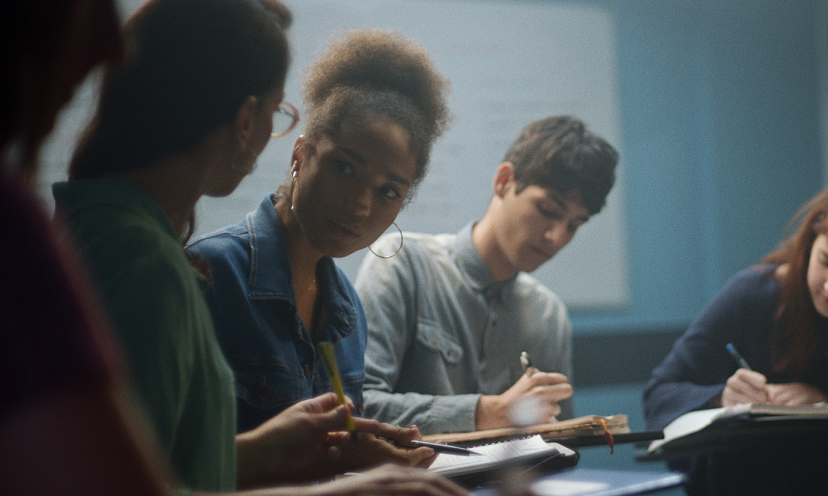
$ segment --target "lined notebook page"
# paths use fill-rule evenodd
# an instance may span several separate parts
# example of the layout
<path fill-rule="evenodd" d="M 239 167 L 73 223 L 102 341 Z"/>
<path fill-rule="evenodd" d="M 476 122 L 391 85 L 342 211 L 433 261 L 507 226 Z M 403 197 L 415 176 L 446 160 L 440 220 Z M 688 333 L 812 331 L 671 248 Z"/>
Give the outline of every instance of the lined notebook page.
<path fill-rule="evenodd" d="M 539 434 L 531 437 L 517 439 L 469 448 L 481 455 L 458 455 L 447 453 L 440 453 L 429 468 L 433 470 L 450 469 L 468 467 L 504 460 L 517 456 L 548 451 L 553 453 L 557 449 L 545 442 Z"/>

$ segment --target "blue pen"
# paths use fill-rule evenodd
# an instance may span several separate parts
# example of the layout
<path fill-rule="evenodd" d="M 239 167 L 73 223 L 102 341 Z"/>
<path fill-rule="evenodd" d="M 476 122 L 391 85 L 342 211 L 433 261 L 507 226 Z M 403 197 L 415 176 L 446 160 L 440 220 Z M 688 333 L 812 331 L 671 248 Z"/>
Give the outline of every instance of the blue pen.
<path fill-rule="evenodd" d="M 738 363 L 741 368 L 748 370 L 753 370 L 746 361 L 740 354 L 736 349 L 732 342 L 726 345 L 727 350 L 734 358 Z"/>

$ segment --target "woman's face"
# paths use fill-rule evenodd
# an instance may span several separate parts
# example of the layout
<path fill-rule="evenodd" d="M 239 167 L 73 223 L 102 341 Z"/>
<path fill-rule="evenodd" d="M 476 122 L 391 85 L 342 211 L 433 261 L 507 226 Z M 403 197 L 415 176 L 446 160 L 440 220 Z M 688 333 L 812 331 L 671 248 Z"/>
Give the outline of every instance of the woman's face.
<path fill-rule="evenodd" d="M 813 244 L 809 261 L 807 275 L 807 282 L 815 309 L 818 313 L 824 317 L 828 317 L 828 237 L 823 234 L 818 235 Z"/>
<path fill-rule="evenodd" d="M 297 221 L 310 244 L 321 253 L 333 257 L 344 257 L 370 245 L 392 224 L 401 208 L 415 177 L 416 160 L 410 149 L 410 137 L 408 132 L 396 123 L 386 120 L 377 120 L 361 125 L 345 125 L 337 136 L 323 136 L 309 153 L 297 161 L 292 203 Z"/>

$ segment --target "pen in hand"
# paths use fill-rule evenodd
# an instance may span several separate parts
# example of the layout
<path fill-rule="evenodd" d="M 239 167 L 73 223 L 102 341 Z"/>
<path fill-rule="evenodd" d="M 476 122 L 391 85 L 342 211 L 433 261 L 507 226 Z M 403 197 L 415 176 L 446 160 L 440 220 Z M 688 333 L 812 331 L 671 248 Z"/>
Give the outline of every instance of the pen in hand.
<path fill-rule="evenodd" d="M 439 453 L 445 453 L 468 456 L 469 455 L 480 455 L 482 454 L 469 449 L 451 445 L 426 442 L 425 441 L 413 440 L 406 442 L 402 442 L 387 438 L 381 438 L 399 447 L 413 449 L 421 447 L 425 447 L 430 448 Z"/>
<path fill-rule="evenodd" d="M 513 425 L 525 427 L 543 422 L 550 421 L 541 414 L 542 407 L 541 400 L 537 397 L 529 395 L 523 395 L 513 402 L 509 407 L 509 418 Z M 524 351 L 520 354 L 519 359 L 522 366 L 525 377 L 530 377 L 539 370 L 533 366 L 529 357 L 528 353 Z"/>
<path fill-rule="evenodd" d="M 319 342 L 319 348 L 322 353 L 323 360 L 325 364 L 332 383 L 333 388 L 335 392 L 340 405 L 346 405 L 346 401 L 341 379 L 339 373 L 333 346 L 330 342 Z M 352 442 L 356 444 L 357 440 L 357 429 L 355 423 L 349 412 L 346 422 L 346 426 L 351 435 Z"/>
<path fill-rule="evenodd" d="M 537 370 L 532 365 L 527 352 L 523 351 L 519 358 L 525 375 L 530 376 Z"/>
<path fill-rule="evenodd" d="M 727 351 L 730 353 L 737 362 L 741 368 L 748 370 L 753 370 L 746 361 L 737 350 L 733 344 L 734 343 L 728 343 L 726 346 Z"/>
<path fill-rule="evenodd" d="M 733 344 L 734 343 L 729 343 L 726 345 L 726 349 L 737 362 L 740 368 L 750 371 L 754 371 L 753 370 L 746 361 L 737 350 Z M 768 389 L 764 389 L 764 402 L 771 402 L 769 394 L 767 390 Z"/>

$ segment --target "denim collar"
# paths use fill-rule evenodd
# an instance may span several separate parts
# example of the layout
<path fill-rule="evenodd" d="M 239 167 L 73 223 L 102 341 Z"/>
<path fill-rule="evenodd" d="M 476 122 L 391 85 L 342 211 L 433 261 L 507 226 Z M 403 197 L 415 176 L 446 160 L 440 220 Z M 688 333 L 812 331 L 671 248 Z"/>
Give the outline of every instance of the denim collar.
<path fill-rule="evenodd" d="M 270 193 L 262 201 L 257 210 L 247 214 L 245 221 L 249 234 L 250 254 L 250 265 L 248 274 L 249 294 L 251 299 L 281 299 L 296 307 L 295 298 L 292 287 L 292 277 L 289 264 L 285 240 L 274 204 L 274 196 Z M 325 327 L 336 329 L 349 328 L 349 332 L 344 333 L 336 332 L 337 335 L 347 335 L 356 326 L 357 318 L 356 302 L 351 297 L 351 286 L 344 274 L 337 267 L 331 257 L 325 256 L 319 262 L 317 275 L 320 293 L 320 300 L 323 304 L 318 327 L 324 332 Z"/>
<path fill-rule="evenodd" d="M 295 304 L 295 300 L 292 289 L 292 278 L 289 265 L 285 241 L 274 206 L 272 195 L 267 195 L 256 210 L 247 214 L 245 221 L 249 235 L 248 239 L 250 250 L 250 265 L 248 275 L 249 293 L 252 298 L 284 298 Z"/>

